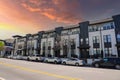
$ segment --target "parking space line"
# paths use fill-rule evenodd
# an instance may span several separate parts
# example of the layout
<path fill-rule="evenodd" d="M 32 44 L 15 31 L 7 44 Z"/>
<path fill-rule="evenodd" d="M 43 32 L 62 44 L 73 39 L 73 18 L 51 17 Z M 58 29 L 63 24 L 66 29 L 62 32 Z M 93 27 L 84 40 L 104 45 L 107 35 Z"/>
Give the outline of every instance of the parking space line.
<path fill-rule="evenodd" d="M 27 72 L 32 72 L 45 75 L 49 76 L 63 79 L 68 80 L 80 80 L 82 79 L 74 78 L 72 77 L 59 75 L 55 74 L 42 71 L 38 70 L 36 70 L 24 67 L 11 64 L 10 64 L 3 62 L 0 61 L 0 64 L 6 66 L 19 69 L 22 70 L 29 71 Z"/>

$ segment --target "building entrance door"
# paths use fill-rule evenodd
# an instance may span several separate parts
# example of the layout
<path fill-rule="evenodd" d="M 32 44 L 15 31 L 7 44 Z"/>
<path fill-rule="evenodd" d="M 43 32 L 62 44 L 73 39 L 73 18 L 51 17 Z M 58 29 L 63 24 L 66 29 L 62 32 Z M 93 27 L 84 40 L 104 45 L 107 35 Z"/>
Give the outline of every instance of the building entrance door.
<path fill-rule="evenodd" d="M 80 49 L 81 57 L 81 58 L 85 59 L 89 58 L 89 50 L 87 49 Z"/>
<path fill-rule="evenodd" d="M 120 47 L 118 47 L 118 57 L 120 57 Z"/>
<path fill-rule="evenodd" d="M 60 50 L 53 51 L 55 52 L 55 57 L 60 57 Z"/>

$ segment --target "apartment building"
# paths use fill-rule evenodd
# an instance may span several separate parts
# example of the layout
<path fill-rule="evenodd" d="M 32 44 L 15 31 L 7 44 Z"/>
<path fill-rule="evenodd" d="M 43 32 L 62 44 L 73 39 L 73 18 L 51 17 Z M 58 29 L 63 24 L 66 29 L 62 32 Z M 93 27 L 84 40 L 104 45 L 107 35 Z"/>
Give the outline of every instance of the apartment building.
<path fill-rule="evenodd" d="M 22 36 L 18 35 L 13 36 L 14 38 L 14 47 L 13 54 L 19 54 L 25 56 L 31 55 L 34 54 L 40 54 L 41 56 L 50 57 L 74 57 L 82 59 L 92 58 L 96 58 L 113 57 L 120 57 L 120 15 L 115 15 L 110 18 L 98 21 L 87 21 L 79 23 L 80 24 L 64 27 L 58 27 L 53 30 L 45 31 L 41 31 L 35 34 L 26 34 L 26 36 Z"/>

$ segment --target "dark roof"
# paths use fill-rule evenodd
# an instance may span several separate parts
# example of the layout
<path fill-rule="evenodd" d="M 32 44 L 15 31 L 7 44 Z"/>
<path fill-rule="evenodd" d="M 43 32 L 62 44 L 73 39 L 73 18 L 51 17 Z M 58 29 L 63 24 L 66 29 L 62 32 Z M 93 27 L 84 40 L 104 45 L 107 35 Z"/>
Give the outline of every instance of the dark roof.
<path fill-rule="evenodd" d="M 11 36 L 15 38 L 16 37 L 23 37 L 19 35 L 13 35 L 15 36 Z"/>

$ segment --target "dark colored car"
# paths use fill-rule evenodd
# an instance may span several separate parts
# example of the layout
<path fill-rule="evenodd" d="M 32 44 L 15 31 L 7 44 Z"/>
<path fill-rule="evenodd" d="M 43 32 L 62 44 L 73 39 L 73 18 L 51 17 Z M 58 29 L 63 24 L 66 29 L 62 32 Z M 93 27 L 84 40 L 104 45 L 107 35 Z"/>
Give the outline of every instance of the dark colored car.
<path fill-rule="evenodd" d="M 105 58 L 99 61 L 96 61 L 92 63 L 93 66 L 98 68 L 99 67 L 106 67 L 113 68 L 120 69 L 120 58 Z"/>

